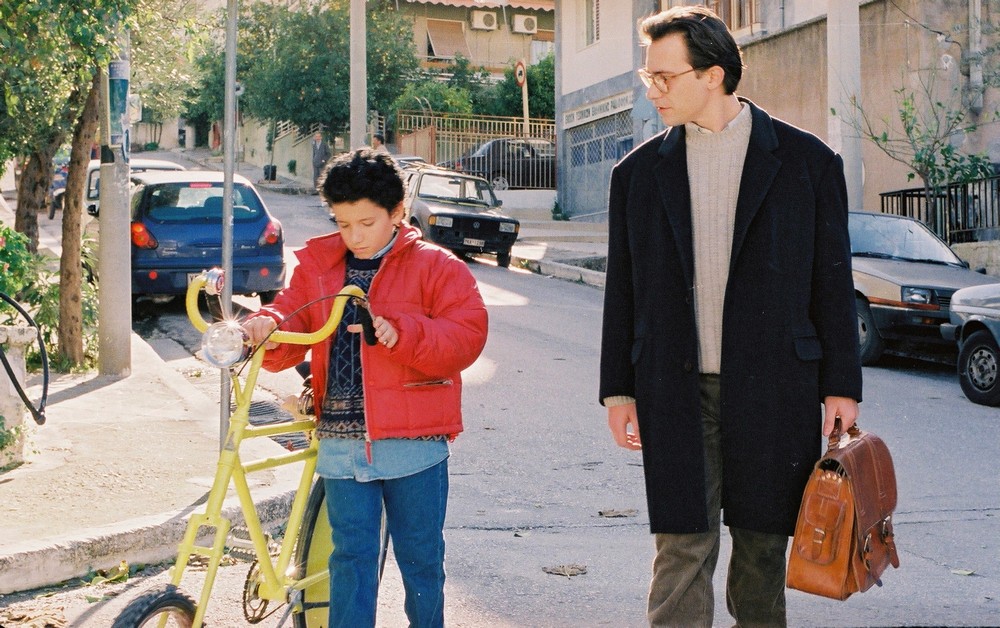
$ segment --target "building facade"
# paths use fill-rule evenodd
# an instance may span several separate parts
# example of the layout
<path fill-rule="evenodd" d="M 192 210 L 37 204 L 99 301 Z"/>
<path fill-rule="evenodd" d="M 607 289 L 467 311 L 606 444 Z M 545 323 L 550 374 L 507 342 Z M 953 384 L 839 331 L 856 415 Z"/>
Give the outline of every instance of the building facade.
<path fill-rule="evenodd" d="M 611 168 L 627 151 L 664 129 L 635 72 L 645 62 L 635 26 L 642 17 L 677 4 L 706 4 L 726 20 L 744 51 L 746 70 L 738 91 L 774 115 L 818 135 L 839 151 L 844 131 L 844 125 L 863 124 L 863 115 L 877 125 L 889 121 L 885 131 L 903 136 L 899 121 L 902 93 L 940 102 L 978 125 L 976 131 L 956 134 L 950 141 L 956 149 L 966 153 L 986 152 L 994 163 L 1000 162 L 1000 126 L 994 113 L 1000 108 L 1000 92 L 990 85 L 996 58 L 989 58 L 990 44 L 997 44 L 994 25 L 1000 24 L 1000 3 L 995 0 L 943 0 L 935 3 L 916 0 L 852 0 L 857 7 L 856 38 L 861 67 L 846 77 L 830 71 L 847 51 L 837 48 L 829 54 L 827 11 L 830 0 L 709 0 L 700 3 L 677 0 L 618 0 L 613 6 L 608 0 L 556 0 L 556 114 L 559 155 L 559 203 L 564 212 L 580 220 L 605 221 Z M 911 169 L 886 154 L 868 140 L 860 143 L 859 167 L 862 192 L 853 207 L 878 212 L 879 193 L 918 185 L 909 176 Z M 859 85 L 856 110 L 831 112 L 831 103 L 841 86 L 827 87 L 833 81 Z"/>

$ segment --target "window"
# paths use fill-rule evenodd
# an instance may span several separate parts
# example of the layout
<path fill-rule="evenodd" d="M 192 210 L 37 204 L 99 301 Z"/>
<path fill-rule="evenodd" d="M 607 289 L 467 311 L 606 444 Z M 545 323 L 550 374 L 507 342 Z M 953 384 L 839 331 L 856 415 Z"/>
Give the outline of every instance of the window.
<path fill-rule="evenodd" d="M 458 21 L 427 19 L 427 57 L 451 59 L 460 54 L 468 59 L 472 57 L 465 37 L 464 24 Z"/>
<path fill-rule="evenodd" d="M 549 55 L 554 53 L 555 49 L 554 44 L 554 31 L 548 30 L 539 30 L 534 36 L 531 42 L 530 57 L 530 62 L 533 66 Z"/>
<path fill-rule="evenodd" d="M 705 6 L 715 12 L 726 24 L 731 31 L 735 31 L 749 27 L 759 20 L 757 16 L 759 11 L 758 4 L 759 0 L 706 0 L 702 2 L 694 2 L 682 0 L 661 0 L 660 5 L 662 10 L 678 6 L 694 5 Z"/>
<path fill-rule="evenodd" d="M 588 46 L 593 44 L 600 40 L 600 0 L 583 0 L 583 10 L 582 19 L 584 27 L 583 40 L 584 46 Z"/>

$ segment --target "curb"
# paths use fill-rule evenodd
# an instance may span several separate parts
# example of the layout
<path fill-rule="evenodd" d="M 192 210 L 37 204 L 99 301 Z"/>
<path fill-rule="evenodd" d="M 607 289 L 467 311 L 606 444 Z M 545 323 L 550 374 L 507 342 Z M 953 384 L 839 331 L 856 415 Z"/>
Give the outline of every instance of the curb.
<path fill-rule="evenodd" d="M 89 529 L 85 534 L 52 538 L 42 542 L 30 542 L 8 547 L 9 554 L 0 557 L 0 594 L 7 594 L 51 585 L 87 575 L 95 570 L 112 568 L 124 560 L 130 565 L 146 563 L 160 563 L 174 558 L 187 527 L 189 516 L 200 509 L 193 507 Z M 286 522 L 295 491 L 277 489 L 268 491 L 261 489 L 258 494 L 269 493 L 266 497 L 255 500 L 262 527 L 266 530 Z M 236 496 L 226 500 L 222 515 L 236 525 L 242 525 L 244 521 Z M 206 534 L 199 539 L 209 539 L 212 535 Z"/>
<path fill-rule="evenodd" d="M 605 273 L 560 262 L 544 260 L 513 257 L 512 263 L 538 274 L 550 276 L 560 279 L 589 285 L 600 288 L 604 288 L 606 284 L 606 277 Z"/>

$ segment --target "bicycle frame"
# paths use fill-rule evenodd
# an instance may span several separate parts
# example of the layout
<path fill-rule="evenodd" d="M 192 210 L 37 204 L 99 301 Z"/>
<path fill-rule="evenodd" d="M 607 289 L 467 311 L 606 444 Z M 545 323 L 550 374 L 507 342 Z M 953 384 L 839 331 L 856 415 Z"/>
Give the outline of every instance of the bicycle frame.
<path fill-rule="evenodd" d="M 301 526 L 316 467 L 318 439 L 311 437 L 308 449 L 244 463 L 238 451 L 244 440 L 314 430 L 315 424 L 312 419 L 298 419 L 285 423 L 263 426 L 252 426 L 249 421 L 250 401 L 265 353 L 261 347 L 251 358 L 243 385 L 235 369 L 230 368 L 235 409 L 232 414 L 204 512 L 191 515 L 174 565 L 171 570 L 171 584 L 178 587 L 192 554 L 208 558 L 206 577 L 197 606 L 193 626 L 197 628 L 202 625 L 216 575 L 224 554 L 232 522 L 221 514 L 225 498 L 231 482 L 235 489 L 261 574 L 258 595 L 261 599 L 296 605 L 299 592 L 329 577 L 325 571 L 298 581 L 289 569 Z M 276 562 L 271 557 L 267 537 L 262 528 L 246 477 L 248 473 L 270 469 L 303 461 L 304 468 L 292 503 L 288 522 Z M 337 296 L 329 319 L 318 331 L 308 333 L 274 331 L 271 338 L 274 342 L 313 345 L 331 335 L 339 324 L 347 299 L 351 297 L 364 298 L 364 291 L 354 286 L 346 286 Z M 194 327 L 204 334 L 209 326 L 198 309 L 198 294 L 207 282 L 205 273 L 191 281 L 186 298 L 187 313 Z M 211 546 L 197 545 L 198 536 L 202 527 L 215 527 L 215 532 Z"/>

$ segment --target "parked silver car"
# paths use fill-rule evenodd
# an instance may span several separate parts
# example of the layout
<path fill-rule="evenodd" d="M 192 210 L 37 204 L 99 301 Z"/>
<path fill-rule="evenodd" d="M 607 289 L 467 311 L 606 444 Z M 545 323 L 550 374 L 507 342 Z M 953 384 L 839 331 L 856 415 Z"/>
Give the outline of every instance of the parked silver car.
<path fill-rule="evenodd" d="M 457 253 L 496 253 L 498 267 L 507 268 L 511 261 L 511 250 L 519 231 L 519 221 L 500 212 L 501 201 L 497 199 L 489 183 L 481 178 L 432 167 L 407 170 L 407 190 L 404 202 L 409 222 L 421 230 L 425 239 Z"/>
<path fill-rule="evenodd" d="M 1000 361 L 1000 294 L 1000 283 L 963 288 L 952 295 L 950 310 L 950 323 L 942 326 L 942 335 L 948 340 L 957 341 L 959 349 L 958 372 L 961 387 L 968 399 L 979 404 L 991 406 L 1000 406 L 1000 381 L 998 377 L 998 365 Z"/>
<path fill-rule="evenodd" d="M 954 360 L 954 344 L 942 339 L 940 327 L 949 320 L 949 303 L 955 290 L 969 286 L 994 283 L 998 280 L 973 270 L 951 250 L 949 246 L 922 223 L 913 219 L 891 215 L 861 212 L 852 212 L 849 217 L 853 275 L 856 294 L 861 358 L 863 364 L 873 364 L 887 351 L 927 358 Z"/>

